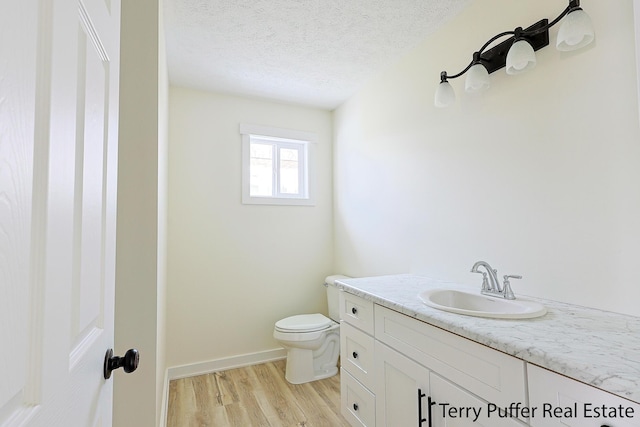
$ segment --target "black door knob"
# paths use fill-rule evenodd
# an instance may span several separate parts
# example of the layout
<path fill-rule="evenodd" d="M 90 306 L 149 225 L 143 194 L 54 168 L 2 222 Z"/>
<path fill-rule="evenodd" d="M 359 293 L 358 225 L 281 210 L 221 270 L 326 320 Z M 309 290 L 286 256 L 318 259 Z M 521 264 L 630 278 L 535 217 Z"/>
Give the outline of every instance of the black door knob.
<path fill-rule="evenodd" d="M 113 356 L 113 349 L 108 349 L 105 355 L 103 373 L 105 379 L 109 379 L 112 371 L 122 367 L 125 373 L 129 373 L 133 372 L 137 369 L 139 361 L 139 353 L 137 349 L 131 349 L 127 351 L 123 357 Z"/>

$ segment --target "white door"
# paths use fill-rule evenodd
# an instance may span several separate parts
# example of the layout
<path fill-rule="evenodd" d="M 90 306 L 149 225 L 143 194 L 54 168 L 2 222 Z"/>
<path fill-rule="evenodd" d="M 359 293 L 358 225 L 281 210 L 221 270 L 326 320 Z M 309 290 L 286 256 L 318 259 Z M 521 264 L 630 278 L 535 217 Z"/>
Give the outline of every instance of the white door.
<path fill-rule="evenodd" d="M 432 372 L 430 376 L 430 397 L 435 404 L 432 408 L 432 420 L 431 427 L 528 427 L 523 421 L 516 419 L 522 414 L 514 409 L 508 414 L 501 416 L 498 411 L 503 407 L 492 402 L 487 402 Z"/>
<path fill-rule="evenodd" d="M 529 364 L 527 368 L 528 376 L 529 406 L 535 409 L 530 420 L 531 427 L 598 427 L 602 426 L 621 427 L 640 427 L 640 405 L 596 388 L 563 376 L 534 365 Z"/>
<path fill-rule="evenodd" d="M 412 427 L 417 425 L 428 426 L 429 392 L 430 394 L 429 370 L 376 340 L 375 345 L 376 404 L 376 426 L 387 427 Z M 419 420 L 428 420 L 420 423 Z"/>
<path fill-rule="evenodd" d="M 105 351 L 113 346 L 116 194 L 120 0 L 3 0 L 0 4 L 0 426 L 54 426 L 74 427 L 111 426 L 112 381 L 103 379 L 102 369 Z"/>

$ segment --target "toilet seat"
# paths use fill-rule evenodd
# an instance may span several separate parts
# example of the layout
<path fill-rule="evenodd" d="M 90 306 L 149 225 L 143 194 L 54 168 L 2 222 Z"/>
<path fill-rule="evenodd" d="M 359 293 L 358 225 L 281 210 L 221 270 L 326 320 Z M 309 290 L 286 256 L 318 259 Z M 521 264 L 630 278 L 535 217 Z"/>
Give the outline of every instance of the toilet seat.
<path fill-rule="evenodd" d="M 287 357 L 285 377 L 289 383 L 298 384 L 326 378 L 338 374 L 337 364 L 340 350 L 340 324 L 321 314 L 317 313 L 291 316 L 276 322 L 273 333 L 275 340 L 287 350 Z"/>
<path fill-rule="evenodd" d="M 314 332 L 324 330 L 330 328 L 334 323 L 333 321 L 320 313 L 314 314 L 307 314 L 291 316 L 276 322 L 275 327 L 276 331 L 293 333 L 310 332 Z"/>

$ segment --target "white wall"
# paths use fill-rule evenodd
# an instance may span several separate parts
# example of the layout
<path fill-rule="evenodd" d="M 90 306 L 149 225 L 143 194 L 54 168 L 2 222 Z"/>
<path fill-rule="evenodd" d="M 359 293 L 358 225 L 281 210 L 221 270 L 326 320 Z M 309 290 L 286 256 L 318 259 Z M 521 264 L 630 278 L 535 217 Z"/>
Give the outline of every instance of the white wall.
<path fill-rule="evenodd" d="M 164 305 L 165 283 L 164 255 L 166 248 L 166 233 L 164 207 L 166 188 L 162 183 L 166 173 L 166 115 L 163 110 L 166 106 L 167 81 L 161 41 L 159 16 L 161 3 L 155 0 L 122 0 L 119 156 L 117 231 L 115 353 L 122 356 L 128 348 L 137 348 L 140 353 L 140 365 L 134 373 L 126 374 L 121 371 L 114 375 L 114 403 L 113 426 L 158 426 L 165 368 L 164 357 Z"/>
<path fill-rule="evenodd" d="M 169 224 L 167 342 L 167 362 L 170 367 L 203 362 L 278 348 L 278 344 L 272 337 L 274 322 L 286 316 L 308 312 L 326 312 L 324 277 L 333 273 L 332 244 L 332 114 L 322 110 L 172 87 L 170 91 L 169 168 Z M 317 206 L 272 206 L 242 205 L 241 200 L 241 138 L 238 127 L 241 122 L 318 133 L 317 154 Z"/>
<path fill-rule="evenodd" d="M 501 70 L 491 75 L 492 89 L 479 98 L 463 94 L 464 78 L 453 81 L 459 99 L 455 107 L 446 111 L 433 108 L 433 96 L 442 69 L 456 74 L 468 63 L 473 52 L 494 34 L 558 15 L 565 3 L 552 0 L 525 2 L 513 0 L 478 0 L 408 56 L 374 80 L 335 112 L 334 170 L 336 271 L 355 276 L 410 272 L 479 285 L 479 277 L 468 272 L 475 260 L 486 260 L 502 274 L 523 274 L 524 280 L 512 282 L 514 291 L 640 316 L 640 280 L 636 266 L 640 259 L 640 145 L 631 0 L 611 2 L 583 0 L 582 5 L 592 18 L 596 29 L 596 44 L 579 52 L 559 53 L 553 45 L 558 26 L 551 30 L 552 45 L 537 52 L 538 68 L 521 76 L 508 76 Z"/>

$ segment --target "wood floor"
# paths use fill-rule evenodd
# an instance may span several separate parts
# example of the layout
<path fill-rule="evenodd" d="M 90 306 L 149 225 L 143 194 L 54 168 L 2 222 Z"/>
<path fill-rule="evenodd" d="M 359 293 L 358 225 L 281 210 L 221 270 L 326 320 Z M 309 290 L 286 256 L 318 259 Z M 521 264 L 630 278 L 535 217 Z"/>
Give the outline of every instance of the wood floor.
<path fill-rule="evenodd" d="M 289 384 L 284 378 L 285 360 L 273 362 L 171 381 L 169 388 L 169 404 L 167 418 L 167 427 L 263 427 L 335 427 L 350 426 L 340 414 L 340 382 L 339 375 L 326 379 L 298 385 Z"/>

